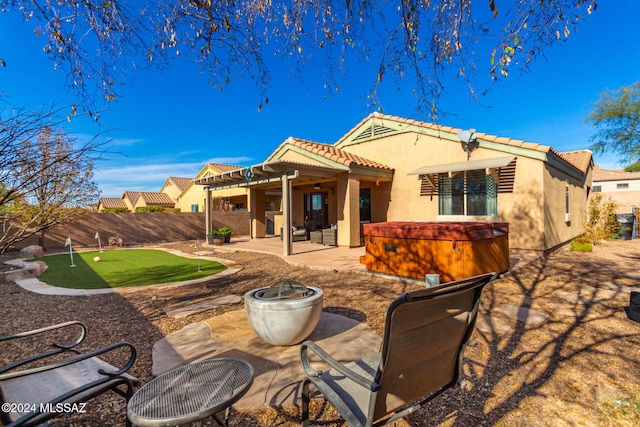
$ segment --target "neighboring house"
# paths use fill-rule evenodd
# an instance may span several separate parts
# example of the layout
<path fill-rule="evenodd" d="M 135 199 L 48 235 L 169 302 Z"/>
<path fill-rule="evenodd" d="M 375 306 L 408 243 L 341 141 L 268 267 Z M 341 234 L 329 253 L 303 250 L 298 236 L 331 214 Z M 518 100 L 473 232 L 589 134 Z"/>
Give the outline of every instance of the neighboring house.
<path fill-rule="evenodd" d="M 236 188 L 219 192 L 216 196 L 214 210 L 222 211 L 243 210 L 247 210 L 247 189 L 243 188 Z M 205 212 L 205 195 L 201 186 L 194 186 L 192 179 L 185 188 L 182 193 L 178 196 L 177 203 L 182 212 Z M 214 163 L 207 163 L 195 177 L 196 180 L 205 177 L 216 175 L 235 170 L 241 169 L 243 167 L 230 165 Z"/>
<path fill-rule="evenodd" d="M 185 190 L 192 182 L 192 178 L 174 177 L 169 177 L 165 182 L 160 190 L 160 192 L 168 195 L 175 203 L 177 209 L 182 209 L 178 202 L 181 195 Z"/>
<path fill-rule="evenodd" d="M 122 199 L 125 203 L 127 208 L 132 212 L 136 211 L 135 210 L 135 206 L 138 199 L 140 193 L 139 192 L 131 191 L 125 191 L 123 194 Z"/>
<path fill-rule="evenodd" d="M 127 209 L 132 212 L 135 212 L 137 208 L 148 206 L 160 206 L 164 208 L 171 209 L 175 208 L 175 201 L 167 194 L 159 192 L 143 192 L 125 191 L 121 199 Z"/>
<path fill-rule="evenodd" d="M 401 220 L 460 221 L 504 221 L 510 224 L 510 248 L 515 249 L 547 251 L 581 234 L 591 184 L 592 158 L 589 150 L 561 153 L 548 146 L 387 115 L 372 113 L 333 145 L 291 138 L 282 143 L 264 163 L 195 179 L 195 184 L 205 186 L 207 198 L 212 199 L 228 189 L 247 189 L 252 222 L 252 237 L 259 238 L 265 235 L 264 201 L 268 193 L 281 191 L 285 229 L 311 221 L 320 226 L 336 225 L 338 246 L 353 247 L 361 245 L 361 223 Z M 284 254 L 291 254 L 290 243 L 283 239 Z"/>
<path fill-rule="evenodd" d="M 121 198 L 100 198 L 97 205 L 97 212 L 101 212 L 107 209 L 129 209 L 125 201 Z"/>
<path fill-rule="evenodd" d="M 134 211 L 140 207 L 153 206 L 159 206 L 168 209 L 172 209 L 175 207 L 175 203 L 173 199 L 168 195 L 164 193 L 158 192 L 139 192 L 138 197 L 134 204 Z"/>
<path fill-rule="evenodd" d="M 593 184 L 592 188 L 594 192 L 599 192 L 612 198 L 617 203 L 617 213 L 622 214 L 629 214 L 634 212 L 634 208 L 640 207 L 640 172 L 627 172 L 623 170 L 611 170 L 601 169 L 596 164 L 593 173 Z"/>

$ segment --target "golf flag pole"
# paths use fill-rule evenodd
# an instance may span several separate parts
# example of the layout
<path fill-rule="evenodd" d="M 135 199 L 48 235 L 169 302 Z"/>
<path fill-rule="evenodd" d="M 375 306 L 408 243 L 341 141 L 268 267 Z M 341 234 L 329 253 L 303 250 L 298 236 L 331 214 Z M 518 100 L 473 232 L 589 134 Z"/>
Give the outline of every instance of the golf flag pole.
<path fill-rule="evenodd" d="M 65 247 L 68 246 L 69 246 L 69 250 L 71 263 L 70 268 L 76 267 L 73 260 L 73 254 L 71 238 L 69 237 L 68 236 L 65 242 Z"/>
<path fill-rule="evenodd" d="M 200 254 L 199 247 L 199 242 L 197 238 L 195 241 L 195 247 L 197 256 L 197 260 L 198 270 L 196 271 L 200 272 L 202 271 L 200 267 L 200 263 L 199 252 Z"/>
<path fill-rule="evenodd" d="M 94 239 L 98 240 L 99 248 L 99 252 L 102 253 L 103 251 L 101 245 L 101 243 L 99 233 L 97 230 Z"/>

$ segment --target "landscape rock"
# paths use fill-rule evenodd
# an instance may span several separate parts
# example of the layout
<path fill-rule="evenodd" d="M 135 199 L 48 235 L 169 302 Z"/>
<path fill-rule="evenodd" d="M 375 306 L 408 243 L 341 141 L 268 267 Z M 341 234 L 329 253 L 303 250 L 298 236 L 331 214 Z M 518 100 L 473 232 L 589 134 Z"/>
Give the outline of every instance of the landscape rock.
<path fill-rule="evenodd" d="M 29 259 L 32 258 L 38 258 L 43 256 L 43 249 L 41 246 L 37 245 L 30 245 L 20 250 L 19 255 L 20 257 Z"/>
<path fill-rule="evenodd" d="M 13 281 L 22 280 L 32 278 L 36 278 L 40 276 L 47 268 L 46 264 L 42 261 L 26 262 L 23 261 L 19 262 L 6 262 L 5 264 L 13 265 L 14 267 L 18 267 L 2 272 L 6 280 Z"/>
<path fill-rule="evenodd" d="M 120 247 L 124 246 L 123 240 L 120 236 L 116 235 L 115 235 L 108 237 L 108 244 L 111 246 L 120 246 Z"/>

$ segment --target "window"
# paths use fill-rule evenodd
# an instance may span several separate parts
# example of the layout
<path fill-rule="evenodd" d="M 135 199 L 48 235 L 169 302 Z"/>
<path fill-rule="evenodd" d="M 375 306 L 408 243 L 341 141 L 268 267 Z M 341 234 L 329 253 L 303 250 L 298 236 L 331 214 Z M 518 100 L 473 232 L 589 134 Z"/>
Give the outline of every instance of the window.
<path fill-rule="evenodd" d="M 274 200 L 266 200 L 265 203 L 265 210 L 268 211 L 277 211 L 280 209 L 277 209 L 276 201 Z"/>
<path fill-rule="evenodd" d="M 191 204 L 191 212 L 199 212 L 199 205 L 197 204 Z"/>
<path fill-rule="evenodd" d="M 627 183 L 617 183 L 616 188 L 619 189 L 627 189 L 629 188 L 629 184 Z"/>
<path fill-rule="evenodd" d="M 470 171 L 458 172 L 450 177 L 448 174 L 439 174 L 439 215 L 493 216 L 497 216 L 497 186 L 495 180 L 491 175 L 487 175 L 484 170 L 474 170 Z"/>
<path fill-rule="evenodd" d="M 595 187 L 594 185 L 592 189 L 593 191 L 594 192 L 600 192 L 602 191 L 602 187 L 599 185 L 595 185 Z"/>
<path fill-rule="evenodd" d="M 304 193 L 304 203 L 305 221 L 312 221 L 316 226 L 321 227 L 328 225 L 328 194 L 323 192 Z"/>
<path fill-rule="evenodd" d="M 360 208 L 360 221 L 371 221 L 371 188 L 360 188 L 360 196 L 359 200 Z"/>

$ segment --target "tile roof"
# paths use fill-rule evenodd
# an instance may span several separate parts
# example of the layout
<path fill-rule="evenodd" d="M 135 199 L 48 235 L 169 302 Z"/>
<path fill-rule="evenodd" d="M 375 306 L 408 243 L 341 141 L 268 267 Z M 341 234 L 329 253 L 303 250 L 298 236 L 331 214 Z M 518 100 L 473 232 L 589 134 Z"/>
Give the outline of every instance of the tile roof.
<path fill-rule="evenodd" d="M 588 150 L 577 151 L 566 153 L 560 153 L 551 147 L 546 145 L 505 137 L 501 137 L 484 133 L 475 132 L 475 135 L 478 139 L 510 146 L 523 148 L 544 153 L 549 153 L 558 157 L 575 168 L 582 172 L 586 172 L 591 161 L 591 152 Z M 334 144 L 338 145 L 371 118 L 375 118 L 383 120 L 388 120 L 442 132 L 456 134 L 464 129 L 455 128 L 422 121 L 373 112 L 354 127 Z"/>
<path fill-rule="evenodd" d="M 131 203 L 135 205 L 136 202 L 140 194 L 140 192 L 134 191 L 125 191 L 123 194 L 122 199 L 126 198 L 125 197 L 129 199 Z"/>
<path fill-rule="evenodd" d="M 578 151 L 566 152 L 558 153 L 560 157 L 575 167 L 579 170 L 584 173 L 588 170 L 589 167 L 592 163 L 593 158 L 591 150 L 580 150 Z"/>
<path fill-rule="evenodd" d="M 354 165 L 389 170 L 393 170 L 393 169 L 380 163 L 369 160 L 365 158 L 345 151 L 337 148 L 331 145 L 296 138 L 290 137 L 274 151 L 274 153 L 267 161 L 272 160 L 273 156 L 283 147 L 288 144 L 302 149 L 309 152 L 320 156 L 348 167 Z"/>
<path fill-rule="evenodd" d="M 243 167 L 241 166 L 237 166 L 225 164 L 215 163 L 208 163 L 208 167 L 209 166 L 220 171 L 220 173 L 222 173 L 240 169 Z"/>
<path fill-rule="evenodd" d="M 173 199 L 168 195 L 164 193 L 154 192 L 140 192 L 139 195 L 144 201 L 148 205 L 170 206 L 173 207 L 175 203 Z"/>
<path fill-rule="evenodd" d="M 174 177 L 169 177 L 168 180 L 172 182 L 181 192 L 183 191 L 188 187 L 192 180 L 192 178 Z"/>
<path fill-rule="evenodd" d="M 599 165 L 596 164 L 593 173 L 593 182 L 609 181 L 630 180 L 636 180 L 640 179 L 640 172 L 627 172 L 623 170 L 614 170 L 600 169 Z"/>
<path fill-rule="evenodd" d="M 101 208 L 108 209 L 119 209 L 121 208 L 128 209 L 127 205 L 126 204 L 122 198 L 100 198 L 98 204 L 103 207 Z"/>

